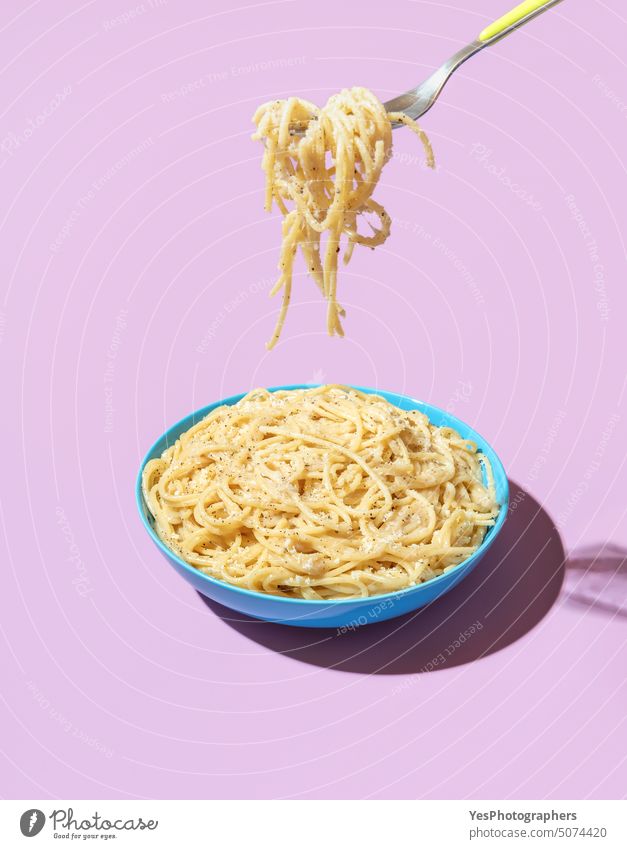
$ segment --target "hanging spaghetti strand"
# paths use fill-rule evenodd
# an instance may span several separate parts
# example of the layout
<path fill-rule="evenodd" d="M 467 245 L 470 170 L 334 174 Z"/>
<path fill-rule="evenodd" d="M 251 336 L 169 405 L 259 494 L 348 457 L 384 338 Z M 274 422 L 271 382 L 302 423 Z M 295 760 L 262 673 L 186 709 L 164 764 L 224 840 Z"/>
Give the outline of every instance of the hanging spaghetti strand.
<path fill-rule="evenodd" d="M 327 330 L 330 335 L 344 335 L 340 318 L 345 314 L 337 299 L 338 258 L 342 237 L 346 237 L 344 263 L 350 261 L 356 243 L 373 248 L 383 244 L 390 234 L 391 220 L 385 209 L 371 198 L 392 149 L 392 122 L 402 123 L 414 131 L 422 143 L 428 167 L 435 166 L 431 145 L 425 133 L 415 121 L 402 113 L 387 113 L 381 102 L 368 89 L 356 87 L 332 96 L 323 108 L 295 97 L 268 102 L 258 108 L 253 119 L 258 128 L 252 137 L 265 143 L 262 165 L 266 178 L 265 207 L 269 212 L 274 201 L 285 218 L 279 263 L 280 277 L 271 294 L 283 289 L 283 303 L 274 332 L 266 347 L 271 350 L 278 341 L 285 322 L 293 272 L 294 257 L 299 247 L 309 272 L 327 301 Z M 369 236 L 358 232 L 358 219 L 365 213 L 370 213 L 379 220 Z M 294 127 L 306 127 L 304 135 L 293 134 Z M 326 245 L 322 259 L 321 234 L 326 234 Z"/>

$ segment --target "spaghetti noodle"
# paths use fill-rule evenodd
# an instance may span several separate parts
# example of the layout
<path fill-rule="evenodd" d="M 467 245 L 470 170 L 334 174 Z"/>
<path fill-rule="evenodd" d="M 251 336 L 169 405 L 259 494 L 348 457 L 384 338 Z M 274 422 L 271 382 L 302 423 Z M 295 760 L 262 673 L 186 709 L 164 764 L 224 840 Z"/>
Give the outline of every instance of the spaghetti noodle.
<path fill-rule="evenodd" d="M 433 426 L 421 411 L 402 411 L 381 397 L 340 386 L 324 386 L 312 389 L 276 391 L 254 390 L 233 406 L 220 406 L 182 435 L 159 458 L 148 462 L 143 473 L 143 493 L 161 539 L 184 560 L 212 577 L 250 590 L 306 599 L 334 599 L 366 596 L 399 590 L 433 578 L 469 557 L 480 545 L 499 510 L 488 460 L 452 428 Z"/>
<path fill-rule="evenodd" d="M 392 153 L 392 122 L 404 123 L 421 138 L 428 166 L 434 167 L 434 158 L 429 140 L 417 123 L 403 113 L 387 113 L 381 102 L 366 88 L 353 88 L 332 96 L 323 108 L 295 97 L 269 102 L 258 108 L 253 119 L 257 126 L 253 139 L 263 140 L 265 144 L 262 164 L 266 177 L 265 210 L 270 211 L 274 200 L 284 216 L 282 226 L 282 245 L 279 264 L 280 275 L 270 295 L 283 291 L 282 304 L 274 332 L 266 347 L 273 348 L 280 336 L 290 301 L 295 253 L 300 246 L 309 273 L 327 301 L 327 332 L 344 336 L 340 318 L 345 314 L 337 299 L 337 271 L 341 236 L 347 235 L 344 263 L 350 260 L 355 243 L 373 248 L 384 243 L 390 232 L 391 220 L 384 208 L 371 198 L 383 168 Z M 378 220 L 378 226 L 372 227 L 372 236 L 358 233 L 358 216 L 371 212 Z M 326 232 L 327 238 L 322 260 L 321 235 Z M 298 135 L 293 131 L 303 127 L 304 135 Z"/>

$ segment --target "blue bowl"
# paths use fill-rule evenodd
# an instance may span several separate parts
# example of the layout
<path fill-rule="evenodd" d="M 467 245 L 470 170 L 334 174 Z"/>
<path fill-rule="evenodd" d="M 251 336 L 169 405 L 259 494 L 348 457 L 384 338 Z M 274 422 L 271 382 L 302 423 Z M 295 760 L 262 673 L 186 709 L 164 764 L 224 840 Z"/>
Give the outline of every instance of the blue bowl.
<path fill-rule="evenodd" d="M 400 616 L 424 606 L 448 591 L 466 577 L 482 558 L 495 540 L 503 525 L 508 509 L 509 491 L 506 473 L 500 460 L 488 443 L 475 431 L 457 418 L 438 408 L 402 395 L 370 388 L 356 387 L 360 391 L 379 395 L 401 409 L 408 410 L 417 409 L 424 413 L 435 426 L 452 426 L 465 438 L 472 440 L 491 463 L 495 481 L 497 500 L 501 506 L 494 525 L 489 528 L 481 545 L 473 555 L 446 573 L 418 585 L 395 592 L 365 598 L 324 601 L 285 598 L 243 589 L 210 577 L 182 560 L 161 541 L 155 530 L 152 517 L 143 498 L 141 482 L 143 468 L 148 461 L 157 457 L 183 433 L 218 406 L 236 404 L 245 393 L 221 400 L 207 406 L 181 420 L 158 439 L 148 452 L 141 465 L 136 484 L 136 500 L 142 521 L 152 540 L 169 563 L 200 593 L 229 608 L 258 619 L 294 626 L 323 628 L 352 629 L 359 626 Z M 312 388 L 311 384 L 274 387 L 268 391 Z"/>

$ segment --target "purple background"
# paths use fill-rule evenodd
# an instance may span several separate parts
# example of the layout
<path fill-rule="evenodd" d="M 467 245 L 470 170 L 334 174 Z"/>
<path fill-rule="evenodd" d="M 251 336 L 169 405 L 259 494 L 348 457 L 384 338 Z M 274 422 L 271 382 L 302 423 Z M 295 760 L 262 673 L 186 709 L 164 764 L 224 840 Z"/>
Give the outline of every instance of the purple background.
<path fill-rule="evenodd" d="M 282 342 L 271 354 L 265 351 L 279 304 L 266 298 L 277 260 L 280 219 L 263 213 L 259 146 L 250 142 L 251 113 L 264 100 L 296 93 L 320 102 L 342 85 L 364 84 L 385 98 L 414 84 L 509 6 L 507 0 L 366 3 L 292 0 L 256 4 L 110 0 L 44 3 L 9 3 L 0 30 L 0 254 L 2 265 L 3 484 L 0 491 L 5 570 L 0 608 L 3 681 L 1 794 L 12 797 L 562 797 L 618 797 L 625 793 L 625 586 L 619 573 L 625 547 L 625 322 L 624 239 L 627 187 L 623 162 L 627 110 L 622 3 L 570 0 L 464 65 L 424 121 L 437 153 L 437 173 L 424 169 L 420 146 L 409 132 L 394 133 L 395 152 L 376 194 L 395 220 L 389 243 L 373 253 L 358 249 L 339 282 L 347 339 L 326 338 L 322 299 L 300 270 Z M 404 392 L 447 408 L 474 425 L 497 449 L 512 477 L 512 510 L 502 540 L 470 580 L 423 614 L 343 635 L 252 624 L 208 605 L 166 565 L 141 527 L 134 504 L 133 483 L 142 455 L 161 432 L 196 407 L 257 385 L 320 381 L 349 382 Z M 446 648 L 472 629 L 459 649 Z"/>

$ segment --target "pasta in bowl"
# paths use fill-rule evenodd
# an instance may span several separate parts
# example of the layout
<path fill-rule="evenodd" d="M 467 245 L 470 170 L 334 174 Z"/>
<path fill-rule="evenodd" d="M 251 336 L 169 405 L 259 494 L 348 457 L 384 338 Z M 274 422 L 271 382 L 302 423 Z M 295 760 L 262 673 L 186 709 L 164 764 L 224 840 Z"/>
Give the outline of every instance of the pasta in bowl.
<path fill-rule="evenodd" d="M 139 511 L 152 538 L 173 565 L 199 591 L 225 605 L 258 618 L 308 626 L 333 627 L 396 616 L 421 606 L 454 586 L 473 567 L 494 540 L 505 518 L 508 482 L 499 459 L 480 436 L 449 414 L 401 395 L 342 386 L 262 388 L 213 404 L 173 426 L 150 450 L 140 470 L 137 489 Z"/>

